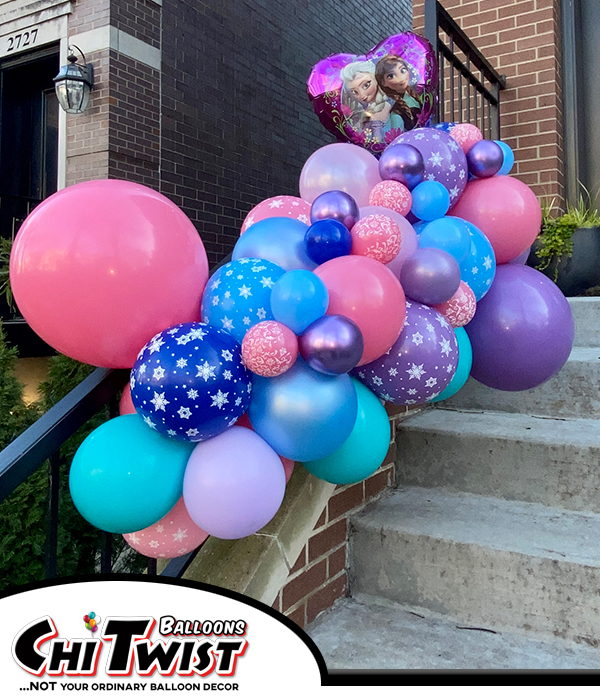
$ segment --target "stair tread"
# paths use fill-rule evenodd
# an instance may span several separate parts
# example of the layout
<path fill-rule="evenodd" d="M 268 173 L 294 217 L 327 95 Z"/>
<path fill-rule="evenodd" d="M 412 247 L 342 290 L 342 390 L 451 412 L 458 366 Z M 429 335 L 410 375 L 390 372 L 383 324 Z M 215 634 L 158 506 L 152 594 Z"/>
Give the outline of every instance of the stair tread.
<path fill-rule="evenodd" d="M 569 562 L 585 566 L 600 567 L 600 515 L 566 510 L 518 501 L 507 501 L 492 497 L 450 492 L 440 488 L 408 487 L 394 490 L 353 517 L 353 523 L 356 528 L 376 529 L 382 533 L 403 533 L 483 547 L 496 550 L 516 552 L 530 556 Z"/>
<path fill-rule="evenodd" d="M 421 610 L 418 615 L 399 606 L 386 604 L 375 599 L 363 597 L 341 599 L 306 629 L 319 648 L 329 669 L 596 669 L 600 668 L 600 650 L 568 642 L 542 641 L 512 633 L 493 633 L 489 631 L 459 628 L 461 624 Z"/>

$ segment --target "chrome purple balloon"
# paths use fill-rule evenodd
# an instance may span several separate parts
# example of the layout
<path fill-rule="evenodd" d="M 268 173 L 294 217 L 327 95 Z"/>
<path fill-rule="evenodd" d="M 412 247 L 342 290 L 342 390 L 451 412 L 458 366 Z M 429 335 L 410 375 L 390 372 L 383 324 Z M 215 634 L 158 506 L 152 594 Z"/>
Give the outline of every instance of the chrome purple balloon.
<path fill-rule="evenodd" d="M 298 339 L 299 350 L 302 357 L 312 368 L 325 374 L 334 375 L 343 374 L 353 369 L 360 360 L 364 349 L 364 341 L 361 331 L 353 321 L 341 315 L 326 315 L 311 324 Z"/>
<path fill-rule="evenodd" d="M 379 172 L 382 180 L 393 180 L 405 185 L 410 191 L 423 180 L 425 169 L 423 157 L 418 149 L 408 144 L 396 144 L 388 147 L 383 153 L 379 161 Z"/>
<path fill-rule="evenodd" d="M 311 223 L 325 219 L 333 219 L 339 221 L 350 231 L 359 218 L 359 209 L 357 204 L 353 197 L 345 192 L 338 190 L 331 190 L 320 195 L 312 202 L 310 214 Z"/>
<path fill-rule="evenodd" d="M 448 301 L 459 288 L 461 278 L 459 265 L 453 256 L 439 248 L 421 248 L 404 261 L 400 276 L 400 281 L 406 295 L 410 299 L 429 306 L 433 306 Z"/>
<path fill-rule="evenodd" d="M 477 178 L 488 178 L 497 174 L 503 165 L 504 159 L 503 149 L 495 141 L 489 140 L 481 140 L 473 145 L 469 150 L 466 155 L 469 172 Z"/>

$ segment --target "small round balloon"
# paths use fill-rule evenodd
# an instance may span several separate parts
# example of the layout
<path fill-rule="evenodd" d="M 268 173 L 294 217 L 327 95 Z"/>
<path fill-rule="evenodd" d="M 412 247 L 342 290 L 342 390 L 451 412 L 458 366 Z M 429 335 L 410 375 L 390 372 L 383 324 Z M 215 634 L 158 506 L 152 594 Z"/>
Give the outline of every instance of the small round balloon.
<path fill-rule="evenodd" d="M 338 221 L 348 229 L 352 228 L 358 219 L 359 215 L 359 208 L 352 196 L 343 191 L 337 190 L 331 190 L 323 193 L 316 197 L 312 203 L 310 211 L 310 220 L 313 224 L 318 221 L 325 219 L 332 219 Z"/>
<path fill-rule="evenodd" d="M 395 259 L 401 249 L 401 232 L 399 227 L 393 219 L 384 215 L 374 214 L 360 219 L 351 231 L 352 241 L 352 255 L 361 255 L 377 261 L 385 265 Z"/>
<path fill-rule="evenodd" d="M 243 365 L 240 345 L 227 333 L 207 324 L 179 324 L 155 336 L 142 350 L 131 373 L 132 399 L 137 412 L 149 427 L 166 436 L 195 442 L 211 438 L 226 430 L 247 410 L 252 386 L 251 375 Z"/>
<path fill-rule="evenodd" d="M 371 215 L 378 214 L 386 216 L 392 219 L 399 227 L 401 234 L 401 246 L 398 254 L 387 266 L 394 274 L 398 278 L 402 266 L 405 259 L 411 255 L 418 247 L 418 240 L 414 228 L 405 217 L 390 209 L 383 207 L 370 206 L 361 208 L 360 213 L 361 219 Z"/>
<path fill-rule="evenodd" d="M 437 248 L 423 248 L 418 250 L 409 258 L 405 262 L 399 279 L 407 297 L 417 302 L 431 306 L 449 301 L 460 285 L 460 268 L 455 259 L 448 253 Z"/>
<path fill-rule="evenodd" d="M 292 330 L 294 334 L 299 334 L 312 323 L 326 313 L 329 302 L 329 294 L 322 280 L 312 272 L 304 270 L 292 270 L 282 275 L 273 287 L 271 295 L 271 307 L 274 318 Z"/>
<path fill-rule="evenodd" d="M 305 241 L 307 253 L 311 260 L 319 265 L 334 258 L 350 254 L 352 245 L 352 240 L 350 232 L 345 226 L 338 221 L 331 219 L 323 219 L 312 224 L 307 231 L 305 237 Z"/>
<path fill-rule="evenodd" d="M 463 327 L 471 321 L 476 311 L 476 301 L 474 293 L 467 284 L 461 280 L 458 290 L 454 294 L 448 301 L 435 306 L 436 310 L 446 317 L 453 328 Z"/>
<path fill-rule="evenodd" d="M 500 175 L 508 175 L 512 169 L 514 165 L 514 154 L 511 148 L 506 143 L 502 141 L 496 140 L 495 142 L 499 145 L 503 152 L 503 163 L 498 173 Z"/>
<path fill-rule="evenodd" d="M 364 343 L 359 327 L 352 321 L 344 316 L 334 315 L 326 315 L 319 319 L 309 326 L 299 338 L 299 346 L 300 354 L 310 367 L 325 374 L 337 375 L 349 372 L 357 365 L 363 353 Z"/>
<path fill-rule="evenodd" d="M 305 241 L 305 237 L 308 225 L 300 221 L 284 217 L 271 217 L 263 220 L 253 225 L 237 242 L 232 253 L 233 261 L 244 259 L 261 259 L 270 261 L 286 270 L 302 268 L 312 270 L 317 265 L 307 256 Z"/>
<path fill-rule="evenodd" d="M 432 221 L 440 218 L 446 215 L 450 205 L 450 196 L 448 190 L 441 183 L 434 181 L 425 181 L 416 186 L 412 193 L 412 201 L 411 212 L 419 219 L 425 221 Z"/>
<path fill-rule="evenodd" d="M 370 193 L 369 202 L 371 206 L 377 206 L 386 207 L 396 212 L 402 216 L 406 216 L 410 210 L 412 205 L 412 196 L 407 187 L 399 182 L 391 180 L 385 180 L 376 185 Z"/>
<path fill-rule="evenodd" d="M 284 217 L 294 219 L 308 225 L 310 218 L 310 204 L 304 200 L 298 197 L 286 195 L 281 195 L 266 199 L 255 206 L 248 214 L 245 219 L 241 228 L 241 235 L 252 225 L 264 219 L 275 217 Z"/>
<path fill-rule="evenodd" d="M 467 153 L 467 163 L 471 174 L 478 178 L 487 178 L 492 177 L 498 173 L 503 165 L 504 155 L 502 148 L 494 141 L 488 140 L 480 140 L 471 147 Z"/>
<path fill-rule="evenodd" d="M 242 359 L 247 369 L 256 374 L 265 377 L 275 377 L 289 370 L 296 361 L 298 354 L 298 342 L 296 336 L 292 330 L 281 323 L 274 321 L 264 321 L 254 326 L 247 332 L 242 345 Z"/>
<path fill-rule="evenodd" d="M 455 124 L 448 132 L 453 139 L 461 146 L 465 154 L 472 148 L 474 144 L 482 140 L 483 138 L 482 132 L 474 125 L 466 123 Z"/>
<path fill-rule="evenodd" d="M 261 321 L 274 319 L 270 306 L 271 291 L 276 282 L 286 272 L 283 268 L 267 260 L 252 258 L 244 258 L 228 263 L 217 270 L 210 279 L 202 299 L 202 319 L 216 328 L 224 330 L 241 343 L 247 330 Z"/>
<path fill-rule="evenodd" d="M 408 144 L 396 144 L 388 147 L 382 154 L 379 161 L 379 172 L 383 181 L 395 181 L 405 186 L 409 191 L 415 188 L 424 178 L 425 168 L 423 157 L 418 149 Z"/>

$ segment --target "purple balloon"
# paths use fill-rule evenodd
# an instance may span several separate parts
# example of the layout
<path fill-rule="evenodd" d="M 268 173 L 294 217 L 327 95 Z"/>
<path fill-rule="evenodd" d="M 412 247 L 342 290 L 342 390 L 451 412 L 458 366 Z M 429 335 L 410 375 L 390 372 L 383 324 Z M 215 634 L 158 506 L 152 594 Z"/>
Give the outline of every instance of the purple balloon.
<path fill-rule="evenodd" d="M 471 375 L 486 386 L 507 391 L 518 391 L 530 389 L 543 383 L 556 374 L 565 363 L 571 351 L 574 337 L 574 321 L 568 301 L 555 284 L 539 271 L 522 265 L 499 265 L 496 270 L 496 275 L 489 291 L 478 303 L 476 313 L 472 321 L 465 327 L 473 348 L 473 364 Z"/>
<path fill-rule="evenodd" d="M 334 375 L 343 374 L 353 369 L 359 362 L 364 349 L 364 342 L 362 334 L 358 326 L 351 320 L 344 316 L 338 315 L 325 315 L 311 324 L 298 339 L 299 350 L 302 357 L 310 367 L 325 374 Z"/>
<path fill-rule="evenodd" d="M 530 254 L 531 250 L 531 245 L 522 253 L 505 264 L 521 264 L 525 265 Z"/>
<path fill-rule="evenodd" d="M 444 317 L 434 309 L 414 302 L 406 302 L 407 313 L 404 327 L 399 337 L 390 350 L 378 359 L 355 370 L 353 374 L 379 397 L 398 405 L 408 405 L 422 403 L 435 397 L 447 387 L 456 371 L 458 362 L 458 344 L 455 332 Z"/>
<path fill-rule="evenodd" d="M 450 207 L 457 202 L 467 183 L 468 169 L 466 158 L 462 149 L 454 139 L 443 131 L 431 128 L 419 128 L 403 134 L 396 138 L 389 147 L 399 144 L 406 144 L 414 146 L 422 155 L 425 166 L 425 179 L 432 179 L 444 185 L 450 193 Z"/>
<path fill-rule="evenodd" d="M 312 203 L 310 213 L 311 223 L 325 219 L 333 219 L 339 221 L 350 231 L 359 218 L 359 209 L 357 204 L 352 196 L 340 190 L 332 190 L 323 193 L 315 198 Z"/>
<path fill-rule="evenodd" d="M 425 166 L 422 155 L 418 149 L 413 146 L 406 144 L 390 145 L 383 153 L 379 161 L 379 172 L 382 180 L 393 180 L 405 185 L 410 191 L 423 180 L 425 170 Z"/>
<path fill-rule="evenodd" d="M 454 257 L 448 253 L 438 248 L 422 248 L 413 253 L 404 263 L 400 275 L 401 284 L 407 297 L 417 302 L 431 306 L 443 303 L 449 300 L 459 288 L 461 277 L 460 268 Z"/>
<path fill-rule="evenodd" d="M 489 140 L 481 140 L 473 145 L 468 151 L 466 156 L 469 172 L 477 178 L 488 178 L 497 174 L 503 165 L 504 157 L 503 150 L 495 141 Z"/>
<path fill-rule="evenodd" d="M 192 520 L 207 533 L 222 539 L 237 539 L 251 535 L 264 526 L 273 518 L 282 502 L 285 490 L 285 474 L 281 460 L 271 447 L 254 431 L 237 425 L 216 437 L 198 444 L 191 455 L 186 468 L 183 486 L 184 503 Z"/>

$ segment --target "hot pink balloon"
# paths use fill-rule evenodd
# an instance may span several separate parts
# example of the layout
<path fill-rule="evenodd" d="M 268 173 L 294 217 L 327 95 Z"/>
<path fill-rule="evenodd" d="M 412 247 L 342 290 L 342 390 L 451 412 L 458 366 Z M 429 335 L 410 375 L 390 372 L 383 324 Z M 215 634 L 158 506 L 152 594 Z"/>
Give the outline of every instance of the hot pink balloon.
<path fill-rule="evenodd" d="M 154 558 L 171 558 L 181 556 L 194 550 L 207 539 L 208 534 L 198 527 L 189 515 L 182 496 L 172 510 L 156 523 L 140 531 L 122 535 L 131 547 L 143 555 Z"/>
<path fill-rule="evenodd" d="M 111 368 L 132 368 L 139 351 L 149 339 L 165 328 L 181 323 L 200 321 L 200 301 L 208 276 L 208 261 L 202 241 L 192 223 L 182 211 L 164 196 L 142 185 L 118 180 L 100 180 L 81 183 L 61 190 L 37 206 L 21 227 L 12 250 L 10 265 L 11 284 L 19 309 L 33 330 L 58 351 L 84 363 Z"/>
<path fill-rule="evenodd" d="M 131 389 L 129 383 L 125 386 L 119 404 L 119 415 L 124 415 L 131 414 L 136 412 L 131 396 Z"/>
<path fill-rule="evenodd" d="M 384 180 L 376 185 L 370 193 L 369 202 L 370 206 L 377 206 L 386 207 L 393 210 L 404 217 L 410 212 L 412 204 L 412 196 L 409 189 L 401 183 L 393 180 Z"/>
<path fill-rule="evenodd" d="M 401 243 L 401 235 L 400 228 L 394 220 L 384 215 L 374 214 L 359 220 L 351 230 L 352 242 L 351 255 L 362 255 L 373 259 L 385 265 L 393 260 L 400 251 Z"/>
<path fill-rule="evenodd" d="M 540 231 L 542 216 L 540 204 L 532 189 L 515 178 L 507 176 L 495 176 L 490 178 L 471 180 L 467 185 L 456 205 L 450 210 L 449 215 L 466 219 L 479 228 L 489 240 L 494 250 L 498 265 L 508 262 L 522 253 L 527 247 L 531 246 Z"/>
<path fill-rule="evenodd" d="M 433 307 L 446 318 L 453 328 L 462 327 L 469 323 L 475 315 L 476 309 L 476 300 L 475 295 L 467 283 L 461 280 L 458 290 L 448 301 Z"/>
<path fill-rule="evenodd" d="M 364 342 L 364 350 L 358 366 L 371 362 L 385 353 L 396 341 L 402 329 L 406 313 L 406 305 L 404 293 L 398 279 L 386 266 L 370 258 L 351 254 L 330 260 L 315 269 L 314 273 L 322 279 L 328 290 L 330 299 L 327 314 L 345 316 L 357 324 L 363 336 Z"/>
<path fill-rule="evenodd" d="M 246 332 L 242 344 L 242 359 L 246 367 L 252 372 L 264 377 L 273 377 L 285 373 L 295 362 L 298 355 L 298 344 L 296 336 L 293 331 L 283 324 L 276 321 L 264 321 L 255 325 Z"/>
<path fill-rule="evenodd" d="M 248 214 L 245 219 L 241 228 L 241 235 L 252 225 L 267 218 L 276 217 L 283 217 L 296 219 L 302 222 L 310 225 L 310 203 L 298 197 L 286 195 L 281 195 L 264 200 L 255 206 Z"/>
<path fill-rule="evenodd" d="M 315 198 L 321 194 L 333 190 L 341 190 L 351 195 L 359 207 L 369 205 L 369 195 L 374 186 L 381 181 L 377 159 L 371 153 L 356 145 L 345 143 L 335 143 L 324 146 L 313 153 L 305 163 L 300 176 L 300 196 L 311 204 Z"/>
<path fill-rule="evenodd" d="M 281 461 L 284 469 L 285 475 L 286 484 L 288 483 L 292 475 L 294 469 L 295 463 L 294 461 L 288 458 L 278 455 Z M 243 427 L 254 430 L 246 412 L 240 417 L 236 423 L 236 426 Z"/>
<path fill-rule="evenodd" d="M 362 218 L 374 214 L 380 214 L 391 217 L 399 226 L 401 233 L 401 246 L 400 251 L 397 255 L 387 266 L 391 269 L 395 276 L 399 279 L 402 266 L 405 260 L 413 254 L 418 248 L 418 241 L 416 233 L 413 227 L 405 217 L 390 209 L 377 206 L 369 206 L 360 208 L 360 217 Z"/>
<path fill-rule="evenodd" d="M 469 151 L 472 146 L 479 141 L 483 140 L 483 135 L 479 128 L 469 123 L 463 123 L 455 125 L 449 132 L 449 135 L 460 144 L 465 154 Z"/>

